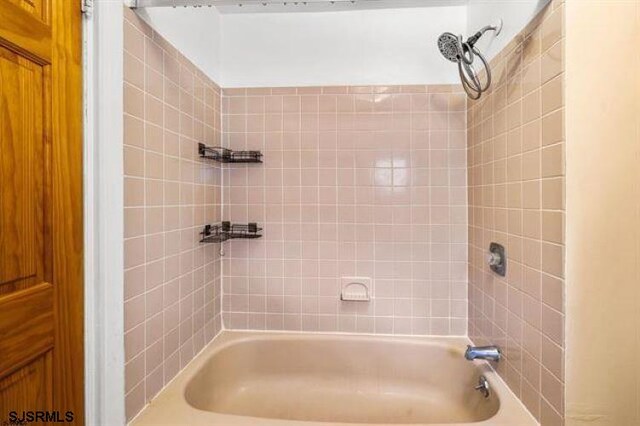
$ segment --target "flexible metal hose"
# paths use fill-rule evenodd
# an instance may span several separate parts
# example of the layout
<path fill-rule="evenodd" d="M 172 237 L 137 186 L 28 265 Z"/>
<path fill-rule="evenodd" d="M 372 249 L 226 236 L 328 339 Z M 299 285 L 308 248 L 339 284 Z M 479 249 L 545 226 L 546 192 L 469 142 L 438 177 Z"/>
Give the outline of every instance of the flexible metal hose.
<path fill-rule="evenodd" d="M 491 84 L 492 80 L 492 76 L 489 64 L 484 56 L 475 46 L 471 46 L 467 43 L 460 43 L 459 45 L 460 51 L 458 63 L 459 74 L 460 76 L 463 88 L 469 97 L 474 100 L 479 99 L 482 94 L 487 91 Z M 475 56 L 479 57 L 486 72 L 486 83 L 483 85 L 473 65 Z M 464 53 L 469 51 L 469 57 Z"/>
<path fill-rule="evenodd" d="M 482 28 L 465 42 L 462 35 L 458 35 L 448 32 L 443 33 L 438 39 L 438 47 L 443 56 L 448 60 L 458 64 L 458 70 L 462 85 L 465 91 L 470 98 L 475 100 L 480 98 L 482 94 L 488 90 L 492 83 L 492 73 L 488 62 L 484 55 L 476 48 L 476 44 L 487 31 L 495 31 L 496 36 L 500 34 L 503 24 L 501 18 L 496 25 L 489 25 Z M 480 58 L 481 65 L 484 69 L 486 73 L 486 80 L 484 85 L 473 64 L 474 64 L 476 56 Z"/>

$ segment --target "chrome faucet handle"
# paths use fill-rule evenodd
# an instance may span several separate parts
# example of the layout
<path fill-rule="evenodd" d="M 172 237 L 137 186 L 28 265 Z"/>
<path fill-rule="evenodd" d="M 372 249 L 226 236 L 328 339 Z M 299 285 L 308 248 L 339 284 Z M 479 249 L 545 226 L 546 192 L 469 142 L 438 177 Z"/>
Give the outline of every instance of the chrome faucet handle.
<path fill-rule="evenodd" d="M 478 385 L 474 387 L 474 389 L 481 392 L 486 399 L 490 396 L 490 386 L 488 381 L 484 375 L 480 375 L 478 382 Z"/>

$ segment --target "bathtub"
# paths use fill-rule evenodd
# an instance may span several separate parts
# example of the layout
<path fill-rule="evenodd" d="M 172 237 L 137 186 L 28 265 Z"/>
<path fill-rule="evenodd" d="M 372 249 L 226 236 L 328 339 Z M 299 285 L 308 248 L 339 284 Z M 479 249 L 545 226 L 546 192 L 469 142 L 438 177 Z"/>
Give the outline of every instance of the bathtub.
<path fill-rule="evenodd" d="M 288 426 L 367 425 L 477 425 L 532 426 L 538 424 L 485 361 L 467 362 L 462 355 L 469 341 L 465 338 L 407 338 L 341 335 L 233 332 L 225 331 L 197 356 L 151 403 L 131 424 L 138 426 L 149 425 L 222 425 Z M 490 384 L 490 394 L 487 398 L 474 388 L 483 374 Z"/>

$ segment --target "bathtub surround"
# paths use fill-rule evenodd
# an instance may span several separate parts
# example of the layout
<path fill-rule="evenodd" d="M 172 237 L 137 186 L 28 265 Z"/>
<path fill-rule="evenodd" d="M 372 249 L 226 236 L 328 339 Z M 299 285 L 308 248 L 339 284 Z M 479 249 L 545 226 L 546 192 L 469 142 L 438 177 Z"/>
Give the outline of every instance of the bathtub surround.
<path fill-rule="evenodd" d="M 466 98 L 458 86 L 370 86 L 362 87 L 255 88 L 222 90 L 224 143 L 231 149 L 256 149 L 264 152 L 264 164 L 232 166 L 224 169 L 224 217 L 237 222 L 257 222 L 264 228 L 263 239 L 225 242 L 223 312 L 225 327 L 235 329 L 357 332 L 391 334 L 465 335 L 467 322 L 467 203 L 466 180 Z M 352 276 L 371 277 L 374 284 L 374 300 L 368 303 L 340 302 L 340 278 Z"/>
<path fill-rule="evenodd" d="M 220 115 L 220 90 L 216 85 L 130 10 L 125 7 L 124 38 L 124 212 L 126 415 L 129 420 L 178 373 L 221 330 L 221 280 L 219 254 L 215 247 L 198 245 L 199 234 L 204 224 L 219 221 L 221 203 L 220 170 L 217 166 L 200 161 L 197 155 L 197 142 L 203 141 L 212 145 L 218 144 L 221 138 Z"/>
<path fill-rule="evenodd" d="M 554 1 L 492 61 L 495 80 L 493 88 L 482 101 L 469 103 L 468 113 L 469 213 L 469 336 L 478 344 L 499 344 L 504 350 L 504 361 L 496 365 L 498 371 L 543 426 L 562 424 L 564 409 L 564 189 L 565 166 L 564 161 L 564 5 L 562 1 Z M 485 254 L 492 241 L 504 244 L 507 254 L 507 276 L 502 278 L 490 272 L 486 264 Z"/>
<path fill-rule="evenodd" d="M 125 148 L 125 323 L 127 415 L 130 419 L 223 328 L 240 329 L 431 335 L 469 335 L 476 344 L 499 344 L 504 350 L 504 361 L 496 365 L 499 374 L 543 426 L 564 424 L 564 188 L 564 3 L 555 0 L 493 60 L 494 86 L 480 102 L 468 102 L 459 86 L 354 86 L 221 89 L 130 10 L 125 8 Z M 229 241 L 222 245 L 226 256 L 220 257 L 218 244 L 198 244 L 201 227 L 225 219 L 236 223 L 257 222 L 264 230 L 262 239 Z M 197 158 L 197 142 L 237 149 L 258 149 L 264 153 L 264 164 L 220 166 Z M 369 303 L 339 301 L 341 277 L 372 277 L 374 300 Z M 484 255 L 493 240 L 507 249 L 507 275 L 504 279 L 490 274 Z"/>

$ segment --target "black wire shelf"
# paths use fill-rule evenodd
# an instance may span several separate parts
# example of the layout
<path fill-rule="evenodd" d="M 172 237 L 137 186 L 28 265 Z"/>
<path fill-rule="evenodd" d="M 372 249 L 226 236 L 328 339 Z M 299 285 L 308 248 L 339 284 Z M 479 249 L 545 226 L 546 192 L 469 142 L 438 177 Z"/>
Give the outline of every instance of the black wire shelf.
<path fill-rule="evenodd" d="M 262 237 L 261 230 L 263 229 L 258 227 L 256 223 L 240 224 L 233 224 L 227 221 L 223 221 L 222 223 L 214 225 L 206 225 L 201 235 L 202 235 L 201 243 L 220 243 L 232 239 L 254 239 Z"/>
<path fill-rule="evenodd" d="M 198 151 L 201 158 L 209 159 L 223 163 L 262 163 L 263 154 L 259 151 L 235 151 L 221 147 L 209 147 L 199 142 L 198 147 Z"/>

